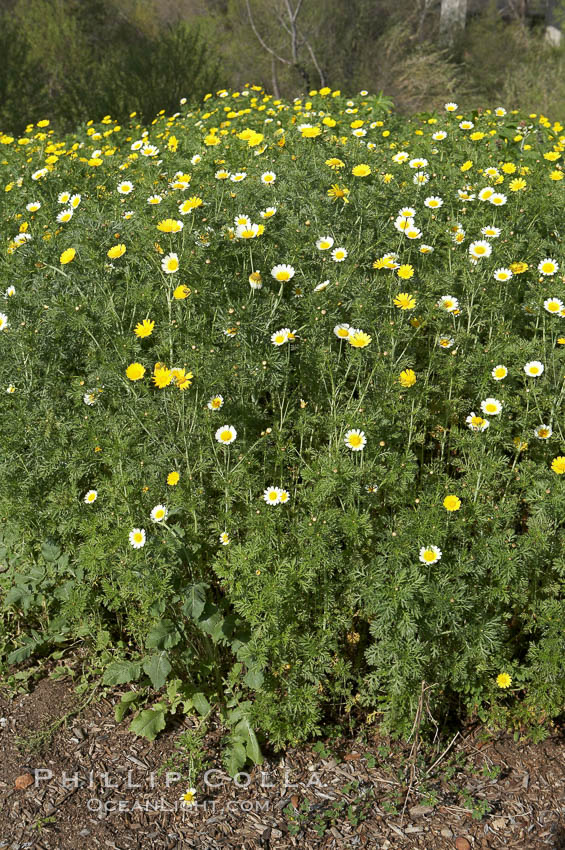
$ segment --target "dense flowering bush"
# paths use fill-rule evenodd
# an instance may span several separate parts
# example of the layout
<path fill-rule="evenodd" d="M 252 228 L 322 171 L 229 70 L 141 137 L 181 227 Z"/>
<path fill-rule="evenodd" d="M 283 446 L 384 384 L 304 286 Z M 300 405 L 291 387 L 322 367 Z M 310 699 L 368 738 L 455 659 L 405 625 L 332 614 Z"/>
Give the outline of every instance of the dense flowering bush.
<path fill-rule="evenodd" d="M 203 107 L 157 117 L 150 127 L 118 126 L 108 117 L 56 139 L 44 119 L 18 139 L 0 135 L 3 247 L 0 259 L 0 388 L 2 558 L 7 661 L 16 664 L 43 647 L 82 639 L 112 662 L 105 681 L 168 684 L 174 693 L 191 683 L 208 699 L 224 699 L 277 746 L 306 738 L 328 717 L 377 713 L 395 732 L 409 732 L 424 682 L 435 721 L 454 711 L 516 723 L 553 717 L 563 708 L 565 444 L 563 421 L 565 326 L 563 128 L 541 116 L 522 117 L 499 108 L 464 116 L 452 102 L 435 113 L 402 120 L 365 91 L 351 101 L 326 88 L 294 103 L 280 102 L 255 87 L 206 97 Z"/>

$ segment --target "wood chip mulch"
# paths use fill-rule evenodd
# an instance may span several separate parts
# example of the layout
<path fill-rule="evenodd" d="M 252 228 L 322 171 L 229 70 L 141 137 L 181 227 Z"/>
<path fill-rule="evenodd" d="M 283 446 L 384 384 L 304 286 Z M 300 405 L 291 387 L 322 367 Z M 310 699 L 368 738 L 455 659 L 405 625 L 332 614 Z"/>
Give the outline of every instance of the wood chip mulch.
<path fill-rule="evenodd" d="M 21 741 L 59 718 L 78 703 L 69 680 L 42 679 L 31 693 L 0 700 L 0 738 L 3 756 L 0 771 L 0 849 L 5 850 L 138 850 L 183 850 L 260 850 L 369 848 L 373 850 L 496 850 L 510 848 L 565 850 L 565 729 L 557 727 L 551 737 L 540 743 L 517 742 L 508 734 L 487 737 L 480 728 L 461 729 L 447 753 L 438 752 L 438 764 L 417 765 L 410 784 L 406 775 L 411 747 L 391 743 L 368 727 L 365 741 L 341 739 L 319 753 L 309 747 L 290 749 L 283 755 L 270 754 L 262 765 L 247 769 L 235 784 L 222 767 L 219 730 L 211 729 L 205 741 L 211 769 L 208 786 L 200 775 L 197 782 L 197 806 L 189 810 L 178 801 L 189 783 L 160 771 L 180 733 L 196 721 L 187 717 L 178 718 L 152 743 L 128 733 L 129 717 L 117 725 L 113 709 L 121 694 L 95 702 L 60 726 L 40 754 L 28 754 Z"/>

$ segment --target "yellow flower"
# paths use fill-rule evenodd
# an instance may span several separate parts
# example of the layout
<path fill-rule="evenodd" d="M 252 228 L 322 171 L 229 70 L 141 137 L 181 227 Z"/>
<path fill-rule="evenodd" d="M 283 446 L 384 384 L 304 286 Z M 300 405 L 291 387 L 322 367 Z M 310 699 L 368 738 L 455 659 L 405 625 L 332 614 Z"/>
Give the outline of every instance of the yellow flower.
<path fill-rule="evenodd" d="M 167 479 L 167 484 L 170 486 L 174 486 L 178 483 L 180 476 L 178 472 L 177 471 L 173 471 L 168 474 Z"/>
<path fill-rule="evenodd" d="M 153 320 L 145 319 L 136 325 L 134 332 L 139 338 L 143 338 L 151 335 L 155 324 Z"/>
<path fill-rule="evenodd" d="M 459 510 L 461 503 L 460 499 L 454 495 L 449 495 L 444 498 L 443 505 L 447 511 L 451 512 Z"/>
<path fill-rule="evenodd" d="M 558 456 L 552 461 L 551 468 L 555 473 L 560 475 L 565 473 L 565 456 Z"/>
<path fill-rule="evenodd" d="M 173 298 L 177 300 L 182 300 L 188 297 L 191 293 L 190 288 L 185 285 L 180 284 L 174 291 L 173 294 Z"/>
<path fill-rule="evenodd" d="M 413 386 L 416 382 L 416 376 L 415 372 L 411 369 L 406 369 L 401 372 L 399 376 L 399 381 L 402 386 L 406 388 Z"/>
<path fill-rule="evenodd" d="M 510 264 L 510 270 L 515 274 L 520 274 L 526 271 L 529 267 L 527 263 L 523 262 L 515 262 Z"/>
<path fill-rule="evenodd" d="M 415 308 L 416 304 L 416 300 L 411 294 L 407 293 L 398 293 L 394 299 L 394 303 L 397 308 L 404 310 L 411 310 Z"/>
<path fill-rule="evenodd" d="M 371 168 L 366 164 L 360 164 L 353 167 L 352 172 L 353 175 L 359 177 L 363 177 L 367 176 L 371 174 Z"/>
<path fill-rule="evenodd" d="M 126 375 L 130 381 L 136 381 L 140 379 L 144 376 L 146 370 L 144 366 L 138 362 L 134 362 L 127 367 L 126 371 Z"/>
<path fill-rule="evenodd" d="M 154 368 L 154 372 L 152 379 L 155 385 L 160 388 L 163 388 L 169 385 L 173 379 L 173 373 L 164 364 L 156 363 Z"/>
<path fill-rule="evenodd" d="M 519 437 L 515 437 L 513 440 L 514 445 L 515 445 L 518 452 L 525 451 L 528 449 L 528 444 L 526 441 L 522 441 Z"/>
<path fill-rule="evenodd" d="M 126 253 L 126 248 L 125 244 L 119 244 L 114 246 L 108 250 L 107 255 L 110 259 L 114 259 L 118 258 L 122 256 Z"/>
<path fill-rule="evenodd" d="M 473 161 L 468 160 L 460 167 L 460 171 L 465 172 L 471 169 L 473 165 Z"/>
<path fill-rule="evenodd" d="M 301 134 L 303 138 L 315 138 L 321 134 L 321 128 L 317 127 L 305 127 L 301 130 Z"/>
<path fill-rule="evenodd" d="M 503 164 L 501 169 L 504 173 L 509 174 L 513 174 L 516 170 L 516 165 L 513 163 L 508 162 Z"/>
<path fill-rule="evenodd" d="M 369 335 L 362 331 L 359 331 L 352 335 L 348 337 L 348 341 L 351 346 L 358 348 L 366 347 L 370 343 L 372 339 Z"/>
<path fill-rule="evenodd" d="M 184 368 L 173 368 L 171 371 L 177 387 L 181 390 L 184 390 L 190 387 L 192 382 L 190 379 L 193 378 L 193 373 L 188 371 L 188 374 Z"/>
<path fill-rule="evenodd" d="M 75 258 L 76 252 L 74 248 L 68 248 L 61 254 L 60 259 L 60 264 L 67 264 L 71 262 Z"/>
<path fill-rule="evenodd" d="M 203 205 L 203 199 L 197 196 L 192 196 L 184 201 L 179 207 L 180 214 L 185 214 Z"/>
<path fill-rule="evenodd" d="M 509 187 L 510 191 L 516 192 L 525 189 L 527 185 L 526 181 L 522 178 L 516 178 L 510 182 Z"/>
<path fill-rule="evenodd" d="M 336 170 L 345 166 L 345 163 L 339 158 L 334 157 L 325 161 L 325 164 L 334 170 Z"/>
<path fill-rule="evenodd" d="M 512 684 L 512 679 L 510 675 L 506 673 L 502 673 L 497 676 L 496 681 L 498 687 L 503 688 L 507 688 Z"/>
<path fill-rule="evenodd" d="M 341 187 L 337 184 L 333 184 L 327 192 L 328 196 L 330 196 L 335 201 L 342 199 L 345 204 L 349 202 L 346 196 L 349 194 L 349 189 L 345 187 Z"/>
<path fill-rule="evenodd" d="M 397 270 L 397 274 L 399 278 L 404 279 L 409 279 L 413 277 L 414 273 L 414 269 L 412 265 L 408 264 L 404 264 L 399 266 Z"/>
<path fill-rule="evenodd" d="M 162 232 L 171 233 L 175 233 L 180 231 L 183 227 L 182 222 L 169 218 L 159 221 L 156 228 Z"/>

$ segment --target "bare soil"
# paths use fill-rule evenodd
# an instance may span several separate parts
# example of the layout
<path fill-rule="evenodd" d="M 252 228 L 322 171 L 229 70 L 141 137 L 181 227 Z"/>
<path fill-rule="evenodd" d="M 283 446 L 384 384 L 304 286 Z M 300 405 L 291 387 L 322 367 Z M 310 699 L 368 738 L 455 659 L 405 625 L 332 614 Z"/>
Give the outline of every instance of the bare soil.
<path fill-rule="evenodd" d="M 239 776 L 237 785 L 221 767 L 221 730 L 212 727 L 204 740 L 209 767 L 217 771 L 197 778 L 197 807 L 185 808 L 178 801 L 189 783 L 160 771 L 175 749 L 179 734 L 196 723 L 194 717 L 175 718 L 152 744 L 127 732 L 130 718 L 117 725 L 113 711 L 122 694 L 118 691 L 60 722 L 67 712 L 76 711 L 79 701 L 69 680 L 42 679 L 30 693 L 0 699 L 0 738 L 3 756 L 0 771 L 0 848 L 7 850 L 90 850 L 96 848 L 159 850 L 194 848 L 201 850 L 285 850 L 289 848 L 370 848 L 374 850 L 496 850 L 500 848 L 565 849 L 565 729 L 559 726 L 543 743 L 517 742 L 509 734 L 488 734 L 479 726 L 470 726 L 438 746 L 436 755 L 423 762 L 412 746 L 393 743 L 368 726 L 363 740 L 340 738 L 315 751 L 311 746 L 268 755 L 264 763 Z"/>

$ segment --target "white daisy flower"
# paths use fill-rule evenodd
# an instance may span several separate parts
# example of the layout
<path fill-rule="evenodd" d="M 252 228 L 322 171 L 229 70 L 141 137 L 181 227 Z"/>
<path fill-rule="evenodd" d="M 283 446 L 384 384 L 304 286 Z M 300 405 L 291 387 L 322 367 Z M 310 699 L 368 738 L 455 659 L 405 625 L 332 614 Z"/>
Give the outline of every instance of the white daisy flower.
<path fill-rule="evenodd" d="M 87 504 L 91 504 L 97 499 L 97 495 L 98 495 L 96 490 L 89 490 L 85 495 L 83 501 Z"/>
<path fill-rule="evenodd" d="M 215 437 L 217 441 L 225 445 L 229 445 L 236 439 L 237 433 L 236 429 L 230 425 L 224 425 L 218 429 L 215 433 Z"/>
<path fill-rule="evenodd" d="M 275 505 L 280 503 L 280 488 L 273 486 L 266 488 L 263 494 L 263 498 L 266 503 L 270 504 Z"/>
<path fill-rule="evenodd" d="M 492 196 L 495 192 L 494 187 L 488 186 L 480 190 L 477 196 L 479 200 L 484 201 L 489 201 Z"/>
<path fill-rule="evenodd" d="M 420 548 L 419 555 L 419 560 L 423 563 L 429 565 L 434 564 L 440 560 L 442 556 L 442 551 L 436 546 L 433 545 L 429 546 L 424 546 Z"/>
<path fill-rule="evenodd" d="M 367 442 L 367 440 L 364 432 L 358 429 L 349 429 L 345 435 L 344 440 L 347 447 L 354 451 L 359 451 L 363 449 Z"/>
<path fill-rule="evenodd" d="M 544 300 L 544 307 L 548 313 L 562 315 L 562 312 L 565 306 L 563 302 L 559 299 L 555 297 Z"/>
<path fill-rule="evenodd" d="M 556 260 L 549 258 L 545 258 L 539 263 L 537 268 L 540 273 L 545 276 L 551 276 L 555 274 L 559 269 L 559 265 Z"/>
<path fill-rule="evenodd" d="M 508 375 L 508 370 L 506 366 L 501 364 L 494 367 L 491 373 L 493 378 L 498 381 L 502 380 Z"/>
<path fill-rule="evenodd" d="M 277 280 L 281 282 L 285 282 L 289 280 L 293 277 L 295 273 L 295 269 L 291 265 L 285 264 L 279 264 L 274 267 L 271 271 L 271 275 Z"/>
<path fill-rule="evenodd" d="M 130 194 L 134 189 L 134 184 L 129 181 L 122 181 L 117 187 L 118 193 L 125 195 Z"/>
<path fill-rule="evenodd" d="M 145 545 L 146 539 L 145 529 L 134 528 L 129 534 L 129 541 L 133 547 L 133 548 L 137 549 L 141 548 Z"/>
<path fill-rule="evenodd" d="M 504 282 L 508 280 L 513 277 L 513 273 L 509 268 L 502 267 L 495 270 L 493 274 L 494 279 L 499 281 Z"/>
<path fill-rule="evenodd" d="M 472 411 L 466 418 L 466 422 L 470 430 L 477 432 L 482 432 L 489 427 L 489 421 L 477 415 Z"/>
<path fill-rule="evenodd" d="M 544 370 L 544 365 L 539 361 L 531 361 L 524 365 L 524 370 L 527 375 L 533 377 L 540 377 Z"/>
<path fill-rule="evenodd" d="M 179 268 L 179 263 L 178 256 L 175 252 L 171 252 L 164 257 L 161 262 L 161 267 L 164 273 L 171 274 L 177 272 Z"/>
<path fill-rule="evenodd" d="M 271 339 L 272 343 L 276 346 L 280 346 L 287 342 L 288 338 L 288 334 L 290 329 L 285 328 L 275 332 L 271 335 Z"/>
<path fill-rule="evenodd" d="M 316 247 L 320 250 L 327 250 L 333 247 L 334 243 L 334 239 L 330 236 L 322 236 L 317 239 L 316 243 Z"/>
<path fill-rule="evenodd" d="M 347 249 L 340 247 L 335 249 L 331 252 L 331 256 L 334 262 L 342 262 L 347 258 L 348 254 Z"/>
<path fill-rule="evenodd" d="M 458 299 L 452 296 L 448 295 L 443 295 L 437 303 L 437 306 L 447 312 L 451 313 L 455 311 L 459 308 L 459 304 Z"/>
<path fill-rule="evenodd" d="M 222 407 L 224 403 L 224 399 L 222 395 L 216 395 L 209 400 L 207 404 L 208 409 L 213 410 L 218 410 Z"/>
<path fill-rule="evenodd" d="M 499 415 L 502 410 L 502 403 L 498 400 L 494 398 L 490 397 L 481 402 L 481 409 L 483 413 L 490 415 Z"/>
<path fill-rule="evenodd" d="M 261 174 L 261 180 L 265 185 L 273 184 L 276 180 L 276 175 L 273 171 L 269 171 Z"/>
<path fill-rule="evenodd" d="M 333 331 L 336 336 L 341 339 L 347 339 L 350 335 L 350 328 L 349 324 L 345 323 L 341 323 L 334 327 Z"/>
<path fill-rule="evenodd" d="M 544 440 L 549 439 L 552 435 L 552 429 L 550 425 L 541 424 L 534 429 L 534 434 L 537 439 Z"/>
<path fill-rule="evenodd" d="M 488 241 L 484 240 L 473 241 L 469 246 L 469 253 L 473 258 L 478 259 L 484 257 L 488 257 L 492 252 L 492 247 Z"/>
<path fill-rule="evenodd" d="M 164 505 L 158 504 L 152 509 L 151 514 L 151 520 L 156 523 L 160 523 L 166 521 L 168 514 L 168 509 Z"/>

